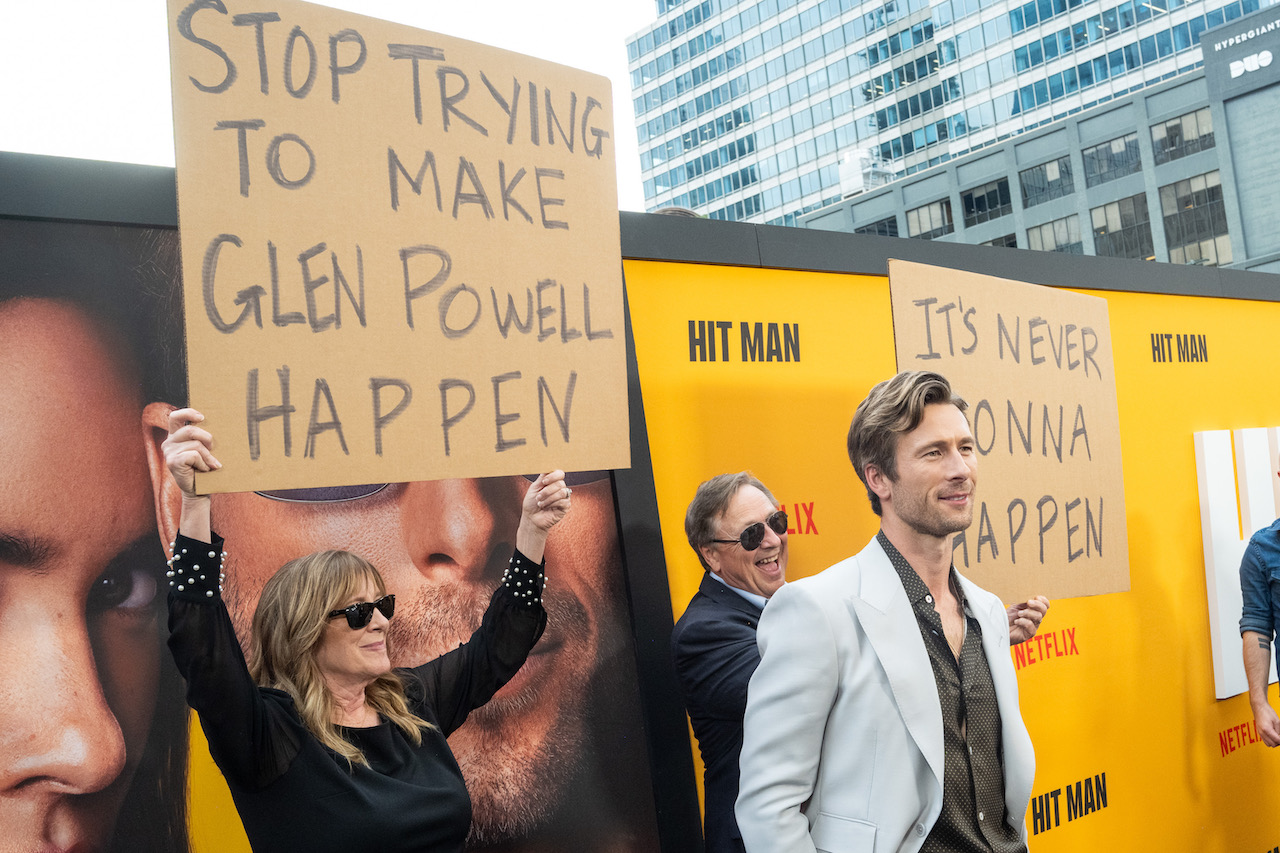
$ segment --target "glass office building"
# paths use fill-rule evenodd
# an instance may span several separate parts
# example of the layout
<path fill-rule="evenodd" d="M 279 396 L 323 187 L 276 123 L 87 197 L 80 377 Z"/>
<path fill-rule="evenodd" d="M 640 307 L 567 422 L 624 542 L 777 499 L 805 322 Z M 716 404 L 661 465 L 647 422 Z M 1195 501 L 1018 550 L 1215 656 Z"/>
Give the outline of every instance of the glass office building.
<path fill-rule="evenodd" d="M 1203 33 L 1203 67 L 1142 88 L 876 188 L 870 188 L 800 217 L 807 228 L 870 234 L 1280 273 L 1280 159 L 1274 155 L 1280 128 L 1280 26 L 1280 5 L 1271 5 Z"/>
<path fill-rule="evenodd" d="M 800 216 L 889 178 L 909 175 L 1202 66 L 1201 32 L 1258 10 L 1263 0 L 906 0 L 657 0 L 659 20 L 627 41 L 647 210 L 679 205 L 718 219 L 794 225 Z M 996 185 L 963 214 L 980 218 L 1008 203 Z M 925 211 L 931 220 L 920 227 L 947 228 L 943 211 Z M 1052 176 L 1044 175 L 1045 192 L 1052 192 Z M 1117 152 L 1114 167 L 1123 168 L 1123 152 Z"/>

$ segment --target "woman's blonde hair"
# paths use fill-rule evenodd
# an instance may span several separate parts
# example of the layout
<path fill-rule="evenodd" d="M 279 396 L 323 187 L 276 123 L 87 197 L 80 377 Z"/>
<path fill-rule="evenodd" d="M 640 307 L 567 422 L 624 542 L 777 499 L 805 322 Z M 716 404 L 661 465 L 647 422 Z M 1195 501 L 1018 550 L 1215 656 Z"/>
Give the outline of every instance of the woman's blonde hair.
<path fill-rule="evenodd" d="M 328 622 L 328 613 L 341 607 L 370 582 L 382 596 L 386 587 L 376 568 L 361 556 L 346 551 L 328 550 L 295 559 L 282 566 L 264 585 L 252 622 L 251 675 L 258 685 L 283 690 L 293 698 L 304 725 L 326 746 L 353 764 L 368 764 L 363 752 L 341 736 L 339 726 L 331 722 L 337 707 L 317 664 L 315 652 Z M 410 712 L 400 677 L 393 670 L 376 678 L 364 691 L 368 705 L 400 728 L 416 745 L 421 744 L 421 729 L 432 725 Z M 387 653 L 391 652 L 390 636 L 386 637 Z"/>

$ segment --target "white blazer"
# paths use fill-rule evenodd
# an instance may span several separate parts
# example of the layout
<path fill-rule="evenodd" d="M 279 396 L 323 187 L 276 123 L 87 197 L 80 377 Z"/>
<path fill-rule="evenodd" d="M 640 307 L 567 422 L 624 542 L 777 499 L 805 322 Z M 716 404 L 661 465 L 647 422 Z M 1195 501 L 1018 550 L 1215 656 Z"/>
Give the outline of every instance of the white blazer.
<path fill-rule="evenodd" d="M 943 796 L 944 742 L 942 713 L 929 657 L 900 578 L 874 537 L 863 551 L 813 577 L 786 584 L 773 597 L 761 617 L 757 638 L 762 660 L 749 685 L 736 815 L 748 853 L 916 853 L 939 815 Z M 962 590 L 982 628 L 983 647 L 992 675 L 1002 726 L 1006 802 L 1009 821 L 1026 840 L 1025 818 L 1034 774 L 1034 751 L 1019 710 L 1016 676 L 1010 659 L 1007 616 L 1000 600 L 961 577 Z"/>

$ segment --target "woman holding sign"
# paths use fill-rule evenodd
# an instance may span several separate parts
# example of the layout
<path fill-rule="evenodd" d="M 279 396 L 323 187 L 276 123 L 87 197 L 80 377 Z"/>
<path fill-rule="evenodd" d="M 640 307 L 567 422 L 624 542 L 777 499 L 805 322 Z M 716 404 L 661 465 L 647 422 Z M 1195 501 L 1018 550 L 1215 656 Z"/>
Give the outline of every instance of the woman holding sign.
<path fill-rule="evenodd" d="M 527 490 L 510 565 L 472 639 L 447 654 L 414 669 L 390 669 L 387 627 L 396 603 L 374 566 L 345 550 L 319 552 L 288 562 L 264 586 L 252 623 L 252 654 L 247 666 L 220 594 L 222 540 L 212 532 L 208 497 L 195 495 L 194 474 L 219 469 L 201 413 L 185 408 L 171 413 L 163 447 L 166 464 L 184 499 L 170 566 L 170 645 L 218 765 L 225 776 L 254 851 L 352 851 L 375 845 L 381 851 L 462 851 L 472 810 L 460 771 L 445 738 L 516 673 L 545 628 L 542 557 L 547 533 L 569 511 L 570 493 L 559 471 L 538 477 Z"/>

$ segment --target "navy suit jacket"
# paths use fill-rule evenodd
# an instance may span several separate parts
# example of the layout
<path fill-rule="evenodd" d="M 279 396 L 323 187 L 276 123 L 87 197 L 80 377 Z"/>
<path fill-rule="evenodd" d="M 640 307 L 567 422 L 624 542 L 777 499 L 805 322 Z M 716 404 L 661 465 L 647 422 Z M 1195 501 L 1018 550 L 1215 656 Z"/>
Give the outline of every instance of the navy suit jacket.
<path fill-rule="evenodd" d="M 734 812 L 739 786 L 739 767 L 748 684 L 761 659 L 756 644 L 757 626 L 762 610 L 708 574 L 672 632 L 673 659 L 704 765 L 706 853 L 742 853 L 744 849 Z"/>

